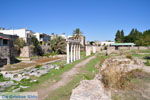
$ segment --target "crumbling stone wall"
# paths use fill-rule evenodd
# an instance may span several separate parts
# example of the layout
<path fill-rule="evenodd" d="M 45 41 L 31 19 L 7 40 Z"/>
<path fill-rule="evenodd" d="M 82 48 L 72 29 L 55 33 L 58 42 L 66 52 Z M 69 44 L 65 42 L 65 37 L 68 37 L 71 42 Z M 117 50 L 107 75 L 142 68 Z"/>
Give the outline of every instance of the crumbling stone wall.
<path fill-rule="evenodd" d="M 10 60 L 11 56 L 10 54 L 10 50 L 9 46 L 0 46 L 0 66 L 2 66 L 6 64 L 10 64 Z"/>
<path fill-rule="evenodd" d="M 32 46 L 26 46 L 22 48 L 21 49 L 20 57 L 30 57 L 34 56 L 34 51 Z"/>

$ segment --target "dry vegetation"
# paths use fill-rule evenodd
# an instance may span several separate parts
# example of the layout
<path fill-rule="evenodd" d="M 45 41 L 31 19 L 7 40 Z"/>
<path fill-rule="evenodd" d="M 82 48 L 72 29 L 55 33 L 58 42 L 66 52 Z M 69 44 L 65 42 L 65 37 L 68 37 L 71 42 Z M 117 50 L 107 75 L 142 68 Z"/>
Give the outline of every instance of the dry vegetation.
<path fill-rule="evenodd" d="M 1 70 L 4 70 L 9 71 L 21 69 L 29 67 L 33 67 L 37 65 L 41 65 L 41 64 L 49 62 L 60 59 L 61 58 L 56 57 L 54 58 L 43 58 L 36 60 L 32 61 L 29 63 L 25 62 L 21 62 L 16 64 L 8 65 L 4 66 L 4 69 Z"/>
<path fill-rule="evenodd" d="M 107 89 L 110 89 L 112 94 L 112 100 L 149 100 L 150 98 L 150 73 L 146 72 L 144 72 L 144 70 L 136 68 L 131 70 L 126 70 L 126 68 L 130 68 L 129 69 L 134 65 L 144 66 L 144 63 L 139 61 L 142 61 L 137 59 L 139 58 L 136 58 L 129 53 L 125 55 L 124 58 L 129 59 L 122 62 L 121 60 L 121 56 L 118 60 L 119 61 L 113 60 L 109 60 L 112 58 L 107 59 L 107 61 L 104 61 L 104 63 L 101 69 L 102 81 Z"/>

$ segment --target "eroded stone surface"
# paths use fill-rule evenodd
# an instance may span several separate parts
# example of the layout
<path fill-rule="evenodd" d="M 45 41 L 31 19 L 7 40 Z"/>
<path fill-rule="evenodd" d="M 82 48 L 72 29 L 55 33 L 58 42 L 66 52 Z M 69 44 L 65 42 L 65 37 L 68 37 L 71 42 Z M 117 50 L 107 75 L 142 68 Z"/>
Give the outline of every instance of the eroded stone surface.
<path fill-rule="evenodd" d="M 111 95 L 110 91 L 107 91 L 104 87 L 103 83 L 99 80 L 101 77 L 97 78 L 96 78 L 92 80 L 85 80 L 81 81 L 79 86 L 74 89 L 73 88 L 72 94 L 70 98 L 70 100 L 111 100 Z"/>

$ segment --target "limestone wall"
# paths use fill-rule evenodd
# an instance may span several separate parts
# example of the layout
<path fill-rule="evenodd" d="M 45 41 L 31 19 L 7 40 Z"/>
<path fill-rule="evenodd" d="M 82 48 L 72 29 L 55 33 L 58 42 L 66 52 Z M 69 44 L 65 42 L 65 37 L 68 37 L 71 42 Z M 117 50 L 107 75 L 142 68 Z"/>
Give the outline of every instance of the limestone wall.
<path fill-rule="evenodd" d="M 86 56 L 88 56 L 92 54 L 93 53 L 100 52 L 102 48 L 103 47 L 95 46 L 86 46 Z"/>
<path fill-rule="evenodd" d="M 33 49 L 34 48 L 30 46 L 26 46 L 22 48 L 21 49 L 20 57 L 30 57 L 34 55 Z"/>
<path fill-rule="evenodd" d="M 118 47 L 119 50 L 145 50 L 150 49 L 150 47 L 138 46 L 140 47 Z"/>
<path fill-rule="evenodd" d="M 87 56 L 91 55 L 92 51 L 92 47 L 90 46 L 86 46 L 86 56 Z"/>

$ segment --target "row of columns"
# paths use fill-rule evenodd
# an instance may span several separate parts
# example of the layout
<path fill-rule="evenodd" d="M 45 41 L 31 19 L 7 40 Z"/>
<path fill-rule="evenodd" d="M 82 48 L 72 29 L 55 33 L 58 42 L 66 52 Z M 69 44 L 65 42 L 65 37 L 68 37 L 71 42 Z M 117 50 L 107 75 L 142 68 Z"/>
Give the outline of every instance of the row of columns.
<path fill-rule="evenodd" d="M 68 41 L 67 46 L 67 63 L 71 63 L 72 62 L 80 59 L 80 44 L 76 43 L 69 43 Z"/>

